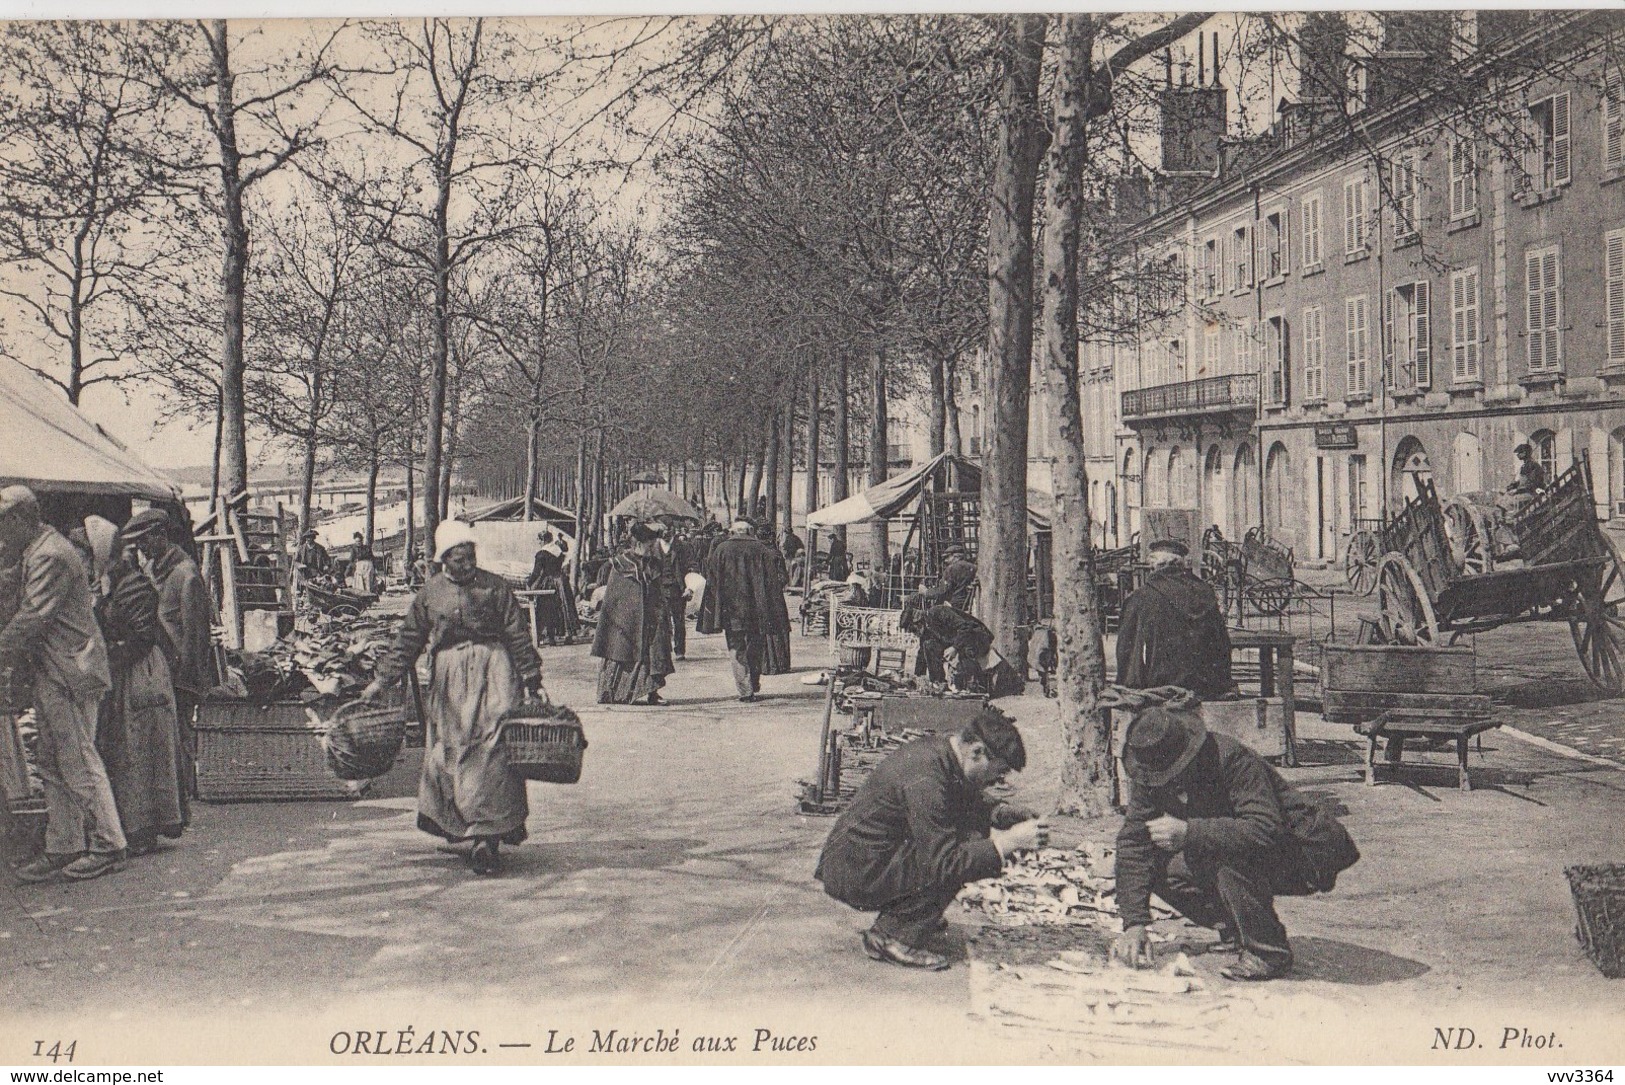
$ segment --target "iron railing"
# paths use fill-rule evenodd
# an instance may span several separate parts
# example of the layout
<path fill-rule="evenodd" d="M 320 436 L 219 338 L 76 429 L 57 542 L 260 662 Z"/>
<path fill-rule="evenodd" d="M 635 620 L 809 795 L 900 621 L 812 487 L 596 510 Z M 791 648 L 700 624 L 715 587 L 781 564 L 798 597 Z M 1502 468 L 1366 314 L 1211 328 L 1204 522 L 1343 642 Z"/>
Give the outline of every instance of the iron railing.
<path fill-rule="evenodd" d="M 1125 420 L 1148 417 L 1197 414 L 1255 408 L 1258 394 L 1258 376 L 1254 374 L 1237 374 L 1173 383 L 1122 392 L 1122 416 Z"/>

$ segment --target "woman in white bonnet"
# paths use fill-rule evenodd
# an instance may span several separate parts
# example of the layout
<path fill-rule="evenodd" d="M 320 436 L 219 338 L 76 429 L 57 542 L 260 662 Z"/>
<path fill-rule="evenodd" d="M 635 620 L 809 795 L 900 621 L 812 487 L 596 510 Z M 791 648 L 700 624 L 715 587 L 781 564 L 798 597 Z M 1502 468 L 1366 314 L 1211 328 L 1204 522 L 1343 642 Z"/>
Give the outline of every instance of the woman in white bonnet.
<path fill-rule="evenodd" d="M 469 863 L 476 874 L 491 875 L 501 871 L 500 844 L 516 845 L 525 839 L 528 808 L 525 780 L 509 770 L 500 735 L 501 719 L 520 702 L 523 689 L 540 690 L 542 668 L 518 601 L 502 577 L 478 567 L 474 534 L 469 524 L 451 519 L 436 528 L 434 554 L 442 570 L 430 577 L 414 599 L 394 645 L 380 657 L 376 676 L 362 696 L 374 702 L 398 682 L 426 649 L 431 655 L 431 675 L 425 703 L 426 747 L 419 789 L 418 828 L 454 843 L 473 842 Z"/>

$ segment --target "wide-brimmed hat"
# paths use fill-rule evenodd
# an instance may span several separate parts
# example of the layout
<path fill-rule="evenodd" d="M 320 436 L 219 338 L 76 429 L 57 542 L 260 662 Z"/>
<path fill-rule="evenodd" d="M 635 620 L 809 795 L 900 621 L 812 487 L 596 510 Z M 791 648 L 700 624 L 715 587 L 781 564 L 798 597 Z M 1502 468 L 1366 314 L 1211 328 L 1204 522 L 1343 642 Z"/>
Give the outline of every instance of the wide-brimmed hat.
<path fill-rule="evenodd" d="M 1158 705 L 1144 709 L 1131 724 L 1125 741 L 1124 764 L 1129 777 L 1144 786 L 1161 787 L 1178 777 L 1199 753 L 1206 735 L 1205 725 L 1198 710 L 1174 710 Z"/>

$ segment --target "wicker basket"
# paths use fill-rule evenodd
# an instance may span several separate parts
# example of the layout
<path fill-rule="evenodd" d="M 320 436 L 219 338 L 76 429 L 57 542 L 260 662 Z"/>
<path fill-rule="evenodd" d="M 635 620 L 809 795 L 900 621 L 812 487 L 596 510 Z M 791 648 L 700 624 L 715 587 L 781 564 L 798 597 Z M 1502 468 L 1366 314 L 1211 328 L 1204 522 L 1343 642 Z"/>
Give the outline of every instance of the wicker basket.
<path fill-rule="evenodd" d="M 404 744 L 406 727 L 399 707 L 372 706 L 360 700 L 341 707 L 329 723 L 323 742 L 328 768 L 339 780 L 353 781 L 374 779 L 387 773 L 393 766 Z"/>
<path fill-rule="evenodd" d="M 527 701 L 511 711 L 504 719 L 501 735 L 510 770 L 526 779 L 572 785 L 580 780 L 584 751 L 588 745 L 579 717 L 568 707 L 543 701 Z"/>
<path fill-rule="evenodd" d="M 323 800 L 354 800 L 361 795 L 360 785 L 335 780 L 327 769 L 321 731 L 311 726 L 305 703 L 295 702 L 260 705 L 240 702 L 207 702 L 200 707 L 197 724 L 197 798 L 207 802 Z"/>
<path fill-rule="evenodd" d="M 1565 870 L 1575 902 L 1578 919 L 1576 935 L 1587 955 L 1604 975 L 1610 978 L 1625 978 L 1625 863 L 1570 867 Z"/>

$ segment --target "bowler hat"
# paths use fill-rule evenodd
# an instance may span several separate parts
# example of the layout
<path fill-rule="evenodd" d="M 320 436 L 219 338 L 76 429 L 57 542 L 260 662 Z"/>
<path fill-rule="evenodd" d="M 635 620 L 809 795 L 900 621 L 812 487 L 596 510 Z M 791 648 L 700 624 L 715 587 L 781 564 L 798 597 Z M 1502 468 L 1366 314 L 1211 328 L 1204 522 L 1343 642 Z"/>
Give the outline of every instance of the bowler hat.
<path fill-rule="evenodd" d="M 1200 712 L 1172 710 L 1159 705 L 1144 709 L 1131 724 L 1125 741 L 1124 764 L 1129 777 L 1144 786 L 1159 787 L 1166 785 L 1184 771 L 1200 750 L 1207 733 Z"/>
<path fill-rule="evenodd" d="M 168 534 L 171 522 L 170 517 L 162 510 L 155 508 L 148 508 L 134 515 L 122 528 L 122 537 L 126 542 L 157 532 Z"/>

